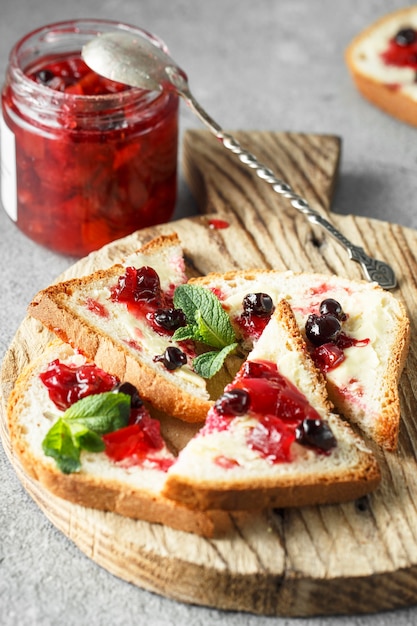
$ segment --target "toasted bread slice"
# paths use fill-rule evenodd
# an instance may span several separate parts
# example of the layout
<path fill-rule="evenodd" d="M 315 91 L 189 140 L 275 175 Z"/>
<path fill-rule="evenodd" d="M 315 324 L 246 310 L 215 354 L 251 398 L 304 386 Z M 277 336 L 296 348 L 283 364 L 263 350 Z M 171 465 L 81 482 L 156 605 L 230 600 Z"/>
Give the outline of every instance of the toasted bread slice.
<path fill-rule="evenodd" d="M 375 488 L 381 478 L 376 461 L 358 436 L 332 412 L 327 396 L 324 379 L 316 369 L 307 351 L 288 302 L 284 300 L 278 303 L 274 314 L 236 378 L 226 389 L 226 393 L 209 412 L 205 426 L 180 453 L 177 461 L 168 471 L 163 494 L 196 509 L 222 508 L 227 510 L 275 507 L 288 507 L 344 501 L 362 496 Z M 243 392 L 249 400 L 249 408 L 240 405 L 236 408 L 235 393 Z M 317 439 L 305 438 L 304 433 L 317 429 Z"/>
<path fill-rule="evenodd" d="M 106 270 L 100 270 L 89 276 L 56 284 L 40 292 L 29 306 L 29 314 L 38 319 L 61 339 L 71 345 L 108 372 L 135 385 L 144 399 L 149 401 L 158 409 L 171 415 L 193 422 L 203 421 L 211 404 L 205 381 L 193 371 L 190 357 L 184 366 L 173 371 L 168 370 L 161 362 L 156 362 L 155 357 L 163 354 L 167 347 L 173 345 L 171 335 L 155 328 L 149 320 L 148 314 L 163 304 L 158 300 L 143 309 L 135 310 L 135 302 L 116 301 L 111 297 L 115 289 L 125 278 L 127 268 L 153 268 L 159 277 L 163 303 L 170 303 L 176 285 L 186 282 L 183 253 L 177 234 L 159 237 L 129 257 L 121 264 L 117 264 Z"/>
<path fill-rule="evenodd" d="M 382 289 L 377 284 L 364 281 L 352 281 L 336 276 L 263 270 L 229 272 L 222 275 L 214 273 L 191 281 L 213 290 L 219 298 L 250 350 L 259 335 L 257 326 L 243 316 L 243 300 L 248 293 L 268 293 L 275 304 L 283 297 L 290 303 L 304 337 L 306 322 L 310 314 L 319 314 L 320 303 L 329 297 L 339 302 L 347 319 L 342 322 L 343 335 L 348 339 L 343 350 L 343 362 L 325 372 L 326 363 L 322 363 L 330 399 L 340 413 L 359 426 L 366 435 L 388 450 L 394 450 L 397 446 L 400 418 L 400 404 L 398 388 L 399 378 L 405 362 L 409 343 L 409 322 L 404 305 L 389 292 Z"/>
<path fill-rule="evenodd" d="M 346 50 L 346 62 L 358 91 L 370 102 L 387 113 L 411 125 L 417 126 L 417 84 L 415 79 L 417 68 L 416 56 L 417 48 L 417 6 L 412 6 L 389 14 L 379 19 L 355 37 Z M 402 38 L 402 44 L 396 46 L 395 39 L 398 33 L 409 29 L 416 32 L 415 40 L 410 34 Z"/>
<path fill-rule="evenodd" d="M 205 513 L 195 512 L 163 496 L 161 492 L 165 479 L 167 466 L 176 459 L 166 444 L 134 463 L 115 462 L 103 452 L 81 452 L 81 469 L 68 474 L 61 471 L 52 457 L 46 456 L 42 447 L 42 442 L 50 428 L 64 413 L 51 401 L 47 388 L 41 381 L 39 374 L 47 369 L 48 364 L 55 359 L 71 367 L 79 366 L 85 363 L 86 359 L 73 351 L 69 345 L 56 341 L 47 347 L 42 355 L 31 363 L 19 376 L 8 403 L 8 424 L 12 447 L 27 474 L 39 482 L 54 495 L 82 506 L 113 512 L 132 518 L 166 525 L 173 528 L 206 536 L 220 535 L 230 527 L 230 520 L 225 513 L 212 511 Z M 176 427 L 181 428 L 181 422 Z"/>

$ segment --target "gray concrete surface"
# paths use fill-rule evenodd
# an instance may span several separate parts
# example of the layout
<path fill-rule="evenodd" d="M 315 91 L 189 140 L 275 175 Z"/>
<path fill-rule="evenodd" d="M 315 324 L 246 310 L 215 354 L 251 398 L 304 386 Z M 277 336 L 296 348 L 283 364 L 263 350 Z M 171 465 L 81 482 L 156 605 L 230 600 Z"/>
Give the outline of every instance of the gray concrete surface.
<path fill-rule="evenodd" d="M 74 0 L 65 4 L 48 0 L 2 0 L 0 16 L 0 73 L 3 77 L 9 50 L 18 38 L 33 28 L 53 21 L 81 17 L 98 17 L 130 22 L 158 34 L 167 42 L 174 57 L 188 72 L 193 91 L 204 106 L 224 127 L 338 134 L 344 140 L 339 182 L 333 211 L 363 215 L 417 228 L 417 130 L 388 117 L 362 100 L 354 89 L 344 65 L 343 52 L 350 39 L 375 18 L 405 5 L 403 0 L 229 0 L 117 0 Z M 376 615 L 305 619 L 268 618 L 184 605 L 144 591 L 120 581 L 93 563 L 49 523 L 23 489 L 0 447 L 0 623 L 4 626 L 136 625 L 163 626 L 178 624 L 196 625 L 261 626 L 275 625 L 340 626 L 405 626 L 417 623 L 417 607 Z M 25 238 L 0 210 L 0 359 L 6 350 L 24 314 L 31 297 L 73 262 L 43 249 Z M 195 213 L 195 205 L 181 177 L 176 217 Z M 198 122 L 184 106 L 181 112 L 181 129 L 200 127 Z"/>

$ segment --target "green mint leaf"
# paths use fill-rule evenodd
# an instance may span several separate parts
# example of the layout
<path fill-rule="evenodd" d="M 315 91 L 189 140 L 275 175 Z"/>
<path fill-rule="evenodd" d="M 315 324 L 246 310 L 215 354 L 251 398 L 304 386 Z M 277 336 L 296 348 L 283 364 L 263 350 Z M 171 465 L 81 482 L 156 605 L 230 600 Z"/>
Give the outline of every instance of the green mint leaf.
<path fill-rule="evenodd" d="M 222 367 L 225 360 L 230 353 L 237 347 L 238 343 L 233 343 L 218 351 L 212 351 L 206 352 L 196 357 L 193 361 L 193 367 L 196 373 L 206 379 L 212 378 Z"/>
<path fill-rule="evenodd" d="M 188 337 L 197 341 L 201 341 L 212 347 L 218 348 L 222 348 L 236 341 L 236 336 L 228 315 L 222 306 L 219 300 L 210 290 L 200 286 L 187 284 L 178 285 L 174 293 L 174 304 L 175 308 L 181 308 L 186 316 L 188 325 L 188 333 L 194 336 Z M 179 340 L 176 337 L 177 330 L 174 336 L 175 340 Z"/>
<path fill-rule="evenodd" d="M 100 435 L 119 429 L 127 425 L 129 419 L 131 398 L 128 394 L 107 392 L 85 397 L 70 406 L 51 428 L 46 435 L 42 443 L 43 450 L 46 455 L 54 458 L 61 471 L 67 474 L 78 471 L 81 466 L 80 458 L 81 450 L 86 450 L 92 452 L 99 452 L 105 449 L 104 443 Z"/>
<path fill-rule="evenodd" d="M 58 466 L 63 473 L 68 474 L 80 470 L 80 448 L 78 442 L 73 438 L 70 427 L 61 417 L 49 430 L 42 443 L 42 447 L 45 454 L 55 459 Z"/>
<path fill-rule="evenodd" d="M 99 452 L 104 451 L 105 445 L 101 436 L 91 430 L 86 428 L 84 432 L 77 437 L 77 440 L 81 448 L 87 451 L 92 452 Z"/>
<path fill-rule="evenodd" d="M 201 311 L 197 311 L 196 318 L 199 336 L 201 337 L 200 341 L 214 348 L 221 349 L 230 343 L 228 340 L 227 333 L 223 332 L 224 328 L 223 327 L 222 320 L 212 318 L 211 325 L 202 315 Z"/>
<path fill-rule="evenodd" d="M 176 329 L 172 337 L 172 340 L 178 342 L 188 340 L 199 340 L 198 328 L 194 325 L 187 325 L 187 326 Z"/>
<path fill-rule="evenodd" d="M 127 425 L 130 413 L 130 395 L 119 393 L 105 392 L 84 397 L 69 407 L 61 417 L 69 423 L 81 425 L 98 434 L 104 434 L 121 428 Z"/>
<path fill-rule="evenodd" d="M 205 288 L 188 284 L 183 284 L 176 287 L 173 298 L 174 307 L 182 309 L 190 325 L 194 322 L 196 312 L 202 305 L 202 297 L 205 295 L 201 293 Z"/>

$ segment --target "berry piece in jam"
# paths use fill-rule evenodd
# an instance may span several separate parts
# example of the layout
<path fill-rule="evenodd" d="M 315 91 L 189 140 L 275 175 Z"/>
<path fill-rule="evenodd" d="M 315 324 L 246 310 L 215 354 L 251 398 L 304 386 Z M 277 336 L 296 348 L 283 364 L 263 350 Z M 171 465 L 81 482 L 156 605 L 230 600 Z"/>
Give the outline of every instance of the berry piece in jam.
<path fill-rule="evenodd" d="M 390 40 L 387 48 L 381 55 L 382 60 L 388 65 L 393 65 L 399 67 L 407 67 L 417 70 L 417 31 L 414 29 L 409 27 L 405 27 L 400 29 L 394 37 Z"/>
<path fill-rule="evenodd" d="M 327 372 L 339 366 L 345 359 L 345 355 L 343 349 L 334 343 L 329 342 L 321 345 L 315 348 L 312 354 L 312 358 L 316 366 L 323 372 Z"/>
<path fill-rule="evenodd" d="M 305 418 L 296 429 L 296 442 L 302 445 L 312 446 L 326 452 L 335 447 L 337 442 L 327 422 L 323 420 Z"/>
<path fill-rule="evenodd" d="M 152 418 L 147 414 L 143 414 L 141 420 L 138 422 L 104 435 L 103 439 L 105 446 L 105 452 L 108 457 L 115 462 L 118 462 L 127 460 L 131 465 L 140 463 L 151 453 L 163 449 L 164 443 L 160 431 L 160 425 L 158 421 Z"/>
<path fill-rule="evenodd" d="M 55 76 L 53 72 L 48 69 L 43 69 L 41 70 L 40 70 L 34 74 L 34 78 L 37 82 L 42 84 L 47 85 L 53 80 Z"/>
<path fill-rule="evenodd" d="M 260 317 L 269 317 L 272 315 L 274 308 L 272 298 L 268 294 L 262 293 L 250 293 L 245 296 L 243 300 L 243 311 L 245 315 L 254 315 Z"/>
<path fill-rule="evenodd" d="M 321 302 L 319 307 L 320 315 L 310 314 L 307 319 L 305 325 L 306 337 L 315 347 L 311 355 L 317 367 L 323 372 L 327 372 L 339 366 L 345 359 L 344 349 L 354 346 L 364 346 L 369 343 L 369 339 L 360 340 L 345 334 L 342 330 L 342 322 L 346 321 L 347 317 L 338 301 L 332 298 L 327 298 Z"/>
<path fill-rule="evenodd" d="M 263 457 L 274 463 L 289 461 L 291 458 L 291 446 L 295 439 L 295 435 L 294 430 L 288 427 L 284 422 L 274 415 L 264 415 L 259 419 L 258 423 L 251 431 L 248 437 L 248 444 L 250 448 L 261 453 Z"/>
<path fill-rule="evenodd" d="M 130 396 L 131 400 L 131 409 L 138 409 L 143 406 L 143 402 L 136 387 L 132 383 L 125 381 L 127 382 L 119 383 L 111 390 L 117 393 L 123 393 Z"/>
<path fill-rule="evenodd" d="M 225 392 L 215 403 L 215 408 L 220 415 L 242 415 L 248 412 L 250 404 L 250 397 L 248 392 L 243 389 L 236 388 Z"/>
<path fill-rule="evenodd" d="M 318 414 L 311 406 L 304 395 L 285 377 L 280 374 L 275 364 L 265 361 L 247 362 L 243 367 L 236 385 L 249 393 L 251 399 L 250 414 L 263 415 L 274 415 L 282 421 L 295 426 L 301 420 L 308 416 L 318 418 Z"/>
<path fill-rule="evenodd" d="M 56 359 L 49 364 L 46 370 L 39 375 L 41 380 L 48 390 L 49 397 L 59 409 L 64 411 L 75 402 L 89 395 L 111 391 L 119 381 L 117 377 L 111 375 L 99 368 L 94 364 L 86 364 L 79 366 L 68 365 Z"/>
<path fill-rule="evenodd" d="M 130 88 L 126 85 L 106 79 L 92 71 L 79 56 L 57 56 L 57 57 L 44 65 L 41 69 L 35 69 L 28 74 L 29 78 L 39 83 L 46 85 L 50 88 L 58 91 L 80 95 L 102 95 L 120 92 Z"/>
<path fill-rule="evenodd" d="M 321 302 L 319 309 L 321 315 L 327 315 L 329 314 L 334 316 L 341 321 L 345 321 L 347 318 L 346 314 L 343 311 L 341 304 L 336 300 L 332 298 L 327 298 Z"/>
<path fill-rule="evenodd" d="M 274 310 L 273 302 L 271 298 L 268 294 L 260 293 L 250 293 L 245 296 L 242 303 L 243 307 L 243 313 L 237 318 L 236 322 L 242 330 L 243 334 L 257 340 L 262 333 L 270 318 Z"/>
<path fill-rule="evenodd" d="M 164 365 L 167 370 L 172 371 L 178 369 L 187 363 L 187 357 L 185 353 L 176 346 L 168 346 L 165 350 L 163 354 L 155 356 L 153 360 L 156 362 L 160 362 Z"/>
<path fill-rule="evenodd" d="M 416 31 L 412 28 L 401 28 L 397 33 L 394 39 L 395 43 L 401 46 L 409 46 L 417 41 L 417 35 Z"/>
<path fill-rule="evenodd" d="M 341 325 L 338 318 L 331 314 L 323 315 L 319 316 L 315 314 L 310 314 L 307 319 L 305 326 L 306 334 L 307 338 L 313 345 L 318 346 L 328 342 L 336 342 L 341 332 Z"/>
<path fill-rule="evenodd" d="M 184 313 L 181 309 L 170 308 L 164 309 L 158 308 L 153 314 L 153 320 L 155 324 L 165 330 L 170 331 L 174 331 L 181 327 L 186 326 L 187 322 L 186 317 Z"/>
<path fill-rule="evenodd" d="M 147 266 L 138 269 L 131 267 L 126 268 L 125 274 L 119 277 L 117 286 L 113 289 L 112 299 L 118 302 L 135 303 L 140 302 L 156 304 L 160 301 L 161 295 L 161 289 L 159 277 L 157 273 L 153 268 Z"/>

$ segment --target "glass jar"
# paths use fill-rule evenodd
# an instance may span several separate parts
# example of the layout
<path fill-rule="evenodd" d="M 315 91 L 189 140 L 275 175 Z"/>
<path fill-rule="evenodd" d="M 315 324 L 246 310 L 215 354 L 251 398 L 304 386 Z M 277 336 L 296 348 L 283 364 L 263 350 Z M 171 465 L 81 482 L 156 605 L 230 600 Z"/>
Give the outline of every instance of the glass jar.
<path fill-rule="evenodd" d="M 39 243 L 58 252 L 79 257 L 109 242 L 143 227 L 167 221 L 171 218 L 175 207 L 177 184 L 178 96 L 172 93 L 146 91 L 106 80 L 93 72 L 82 62 L 80 52 L 83 45 L 98 34 L 116 30 L 143 35 L 165 50 L 165 45 L 153 36 L 135 27 L 104 20 L 75 20 L 49 25 L 27 34 L 12 49 L 2 94 L 1 143 L 1 193 L 3 206 L 9 216 L 27 236 Z"/>

